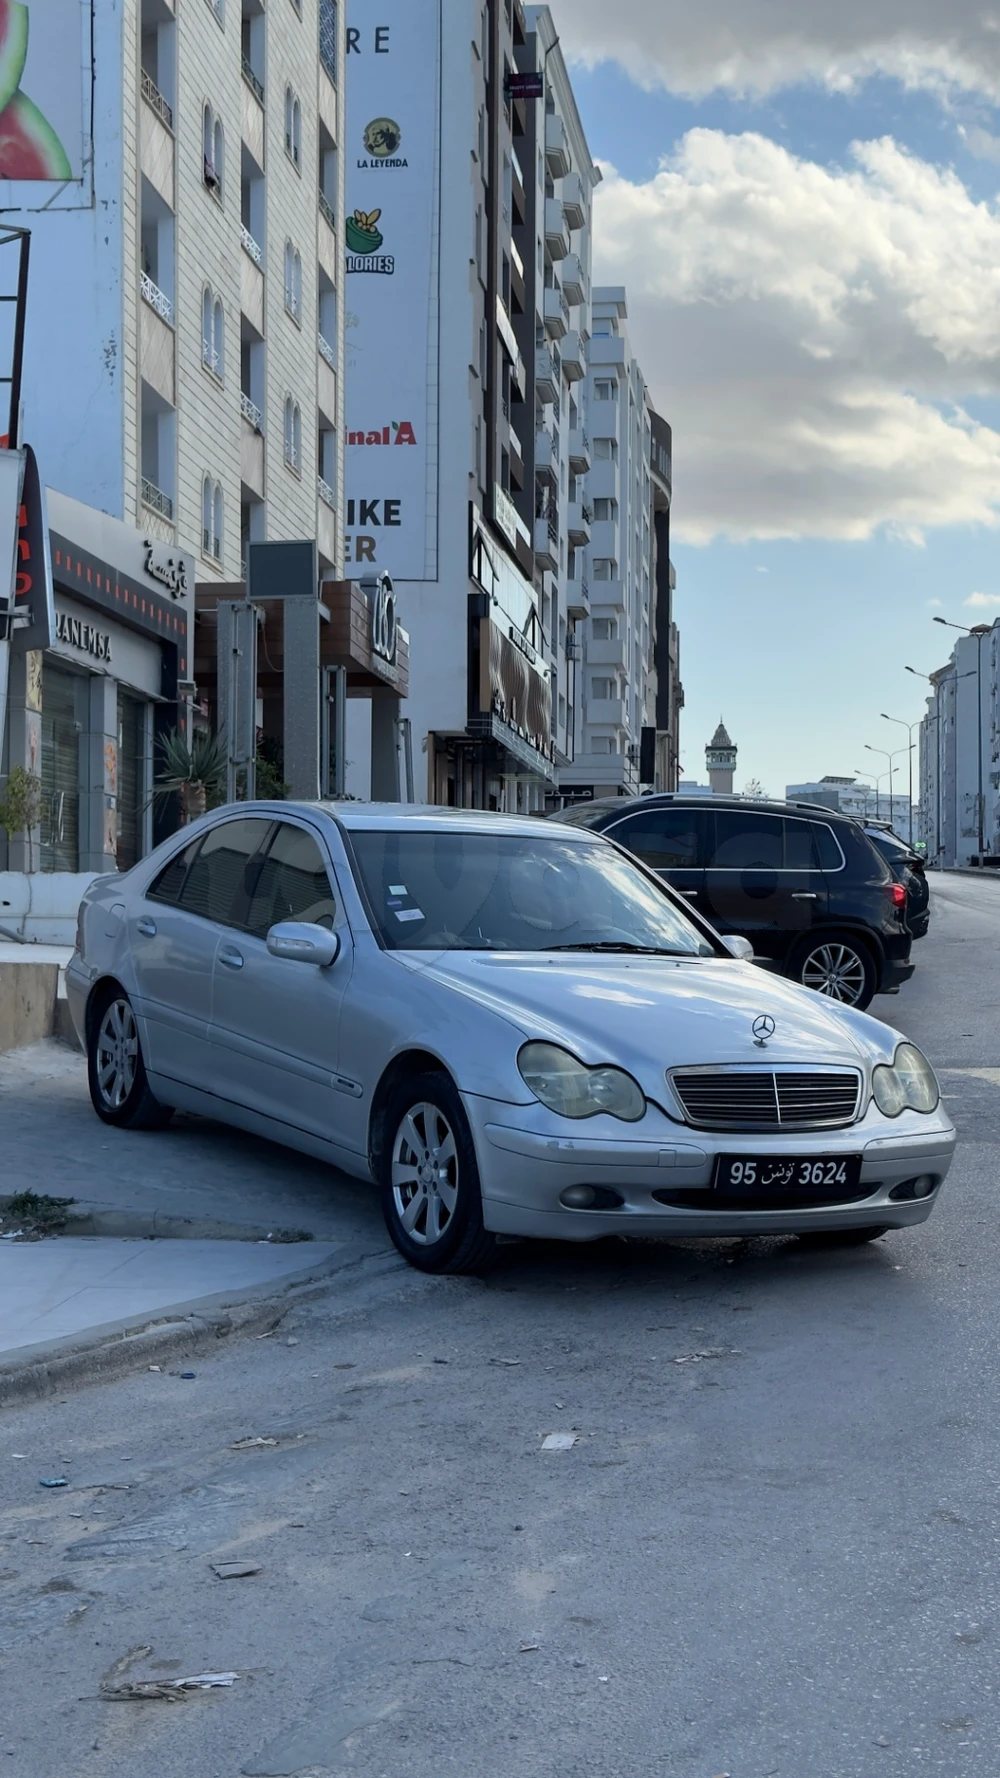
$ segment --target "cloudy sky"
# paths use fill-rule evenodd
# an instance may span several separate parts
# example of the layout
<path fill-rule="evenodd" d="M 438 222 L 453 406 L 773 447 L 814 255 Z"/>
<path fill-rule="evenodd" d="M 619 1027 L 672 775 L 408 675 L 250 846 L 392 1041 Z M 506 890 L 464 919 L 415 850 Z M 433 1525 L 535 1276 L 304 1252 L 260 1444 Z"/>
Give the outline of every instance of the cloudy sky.
<path fill-rule="evenodd" d="M 946 659 L 950 644 L 934 613 L 971 625 L 1000 612 L 1000 8 L 957 0 L 551 0 L 593 153 L 604 171 L 596 202 L 595 278 L 628 287 L 631 330 L 656 404 L 674 426 L 674 529 L 685 686 L 682 757 L 688 776 L 704 779 L 703 748 L 722 713 L 740 748 L 739 783 L 757 776 L 772 793 L 811 776 L 887 768 L 864 747 L 896 748 L 907 736 L 879 713 L 914 721 L 922 712 L 921 686 L 903 667 L 928 671 Z"/>

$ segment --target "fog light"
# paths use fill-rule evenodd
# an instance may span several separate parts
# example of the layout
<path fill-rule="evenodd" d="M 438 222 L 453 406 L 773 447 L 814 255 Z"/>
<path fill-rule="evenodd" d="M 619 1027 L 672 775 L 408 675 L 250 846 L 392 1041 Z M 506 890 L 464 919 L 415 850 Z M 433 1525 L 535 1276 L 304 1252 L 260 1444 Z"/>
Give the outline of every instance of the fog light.
<path fill-rule="evenodd" d="M 889 1196 L 892 1201 L 909 1201 L 926 1199 L 933 1193 L 936 1183 L 935 1179 L 927 1174 L 903 1182 L 890 1191 Z"/>
<path fill-rule="evenodd" d="M 623 1206 L 623 1200 L 619 1194 L 607 1187 L 588 1185 L 575 1185 L 566 1188 L 560 1195 L 560 1201 L 564 1207 L 579 1210 L 599 1210 L 619 1208 Z"/>

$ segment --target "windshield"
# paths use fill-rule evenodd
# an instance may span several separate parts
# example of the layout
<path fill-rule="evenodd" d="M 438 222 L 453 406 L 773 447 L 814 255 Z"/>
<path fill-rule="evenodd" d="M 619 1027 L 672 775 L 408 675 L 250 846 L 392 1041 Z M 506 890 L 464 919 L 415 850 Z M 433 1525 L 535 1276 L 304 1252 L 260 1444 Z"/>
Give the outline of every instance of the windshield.
<path fill-rule="evenodd" d="M 394 950 L 606 951 L 714 956 L 716 952 L 703 936 L 648 878 L 610 845 L 553 837 L 471 832 L 359 830 L 349 836 L 374 925 L 387 947 Z"/>

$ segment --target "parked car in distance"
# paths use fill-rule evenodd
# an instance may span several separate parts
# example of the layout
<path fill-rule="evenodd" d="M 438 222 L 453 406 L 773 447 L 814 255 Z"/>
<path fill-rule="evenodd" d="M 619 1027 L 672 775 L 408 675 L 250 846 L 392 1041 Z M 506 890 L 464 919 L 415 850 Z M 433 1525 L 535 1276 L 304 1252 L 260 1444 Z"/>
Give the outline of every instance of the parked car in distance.
<path fill-rule="evenodd" d="M 926 872 L 926 860 L 885 824 L 865 823 L 865 831 L 888 864 L 896 879 L 907 891 L 906 920 L 913 939 L 924 937 L 929 929 L 930 909 L 930 892 Z"/>
<path fill-rule="evenodd" d="M 863 1010 L 876 993 L 895 992 L 912 974 L 911 935 L 906 923 L 906 891 L 857 821 L 818 805 L 713 796 L 665 794 L 626 799 L 604 799 L 581 803 L 553 818 L 603 833 L 639 857 L 684 897 L 724 935 L 738 934 L 750 941 L 759 962 L 843 1004 Z"/>
<path fill-rule="evenodd" d="M 500 1235 L 589 1241 L 615 1234 L 721 1236 L 786 1233 L 855 1244 L 927 1219 L 951 1163 L 956 1137 L 931 1068 L 916 1048 L 882 1022 L 824 1002 L 756 970 L 740 937 L 722 938 L 642 865 L 595 833 L 525 818 L 394 806 L 252 802 L 203 816 L 127 873 L 97 879 L 85 892 L 66 982 L 72 1016 L 87 1052 L 92 1105 L 108 1126 L 156 1129 L 181 1107 L 313 1154 L 379 1186 L 389 1235 L 408 1262 L 431 1273 L 479 1270 Z"/>

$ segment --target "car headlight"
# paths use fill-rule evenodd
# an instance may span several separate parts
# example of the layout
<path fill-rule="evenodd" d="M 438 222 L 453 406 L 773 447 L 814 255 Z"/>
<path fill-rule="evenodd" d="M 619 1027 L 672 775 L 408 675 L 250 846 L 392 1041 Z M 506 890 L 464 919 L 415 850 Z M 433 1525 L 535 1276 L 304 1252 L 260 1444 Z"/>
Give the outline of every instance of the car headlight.
<path fill-rule="evenodd" d="M 637 1121 L 643 1117 L 646 1107 L 644 1095 L 635 1080 L 624 1071 L 609 1065 L 589 1067 L 568 1051 L 551 1043 L 533 1042 L 524 1046 L 518 1055 L 518 1069 L 525 1083 L 545 1107 L 570 1118 L 582 1120 L 605 1112 L 624 1121 Z"/>
<path fill-rule="evenodd" d="M 881 1065 L 875 1068 L 873 1075 L 873 1094 L 878 1107 L 887 1117 L 894 1118 L 907 1108 L 927 1114 L 933 1112 L 939 1104 L 940 1094 L 938 1083 L 932 1067 L 914 1045 L 906 1043 L 899 1046 L 892 1065 Z"/>

